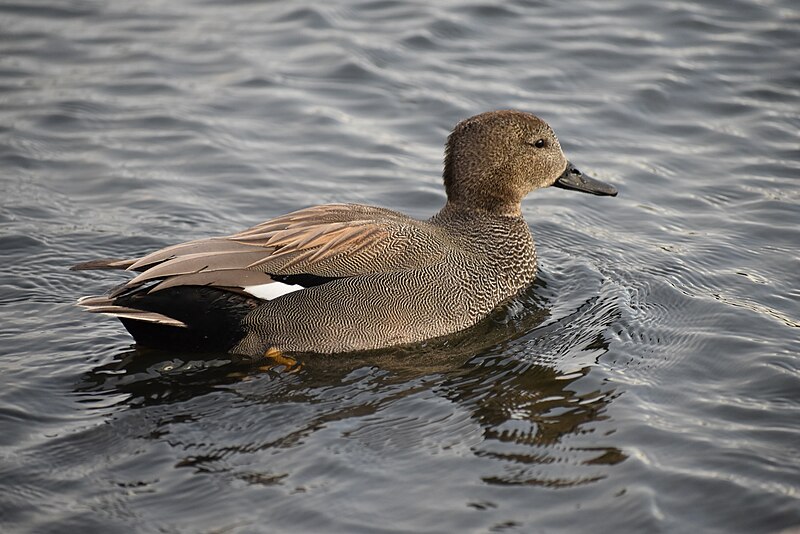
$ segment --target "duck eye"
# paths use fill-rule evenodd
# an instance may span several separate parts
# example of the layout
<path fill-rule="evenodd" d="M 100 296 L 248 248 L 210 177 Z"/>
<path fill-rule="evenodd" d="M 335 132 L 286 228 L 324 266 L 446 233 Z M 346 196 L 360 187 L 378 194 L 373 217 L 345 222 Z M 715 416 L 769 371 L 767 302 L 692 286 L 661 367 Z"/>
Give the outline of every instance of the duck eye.
<path fill-rule="evenodd" d="M 544 139 L 537 139 L 533 144 L 534 147 L 537 148 L 542 148 L 545 146 L 545 142 Z"/>

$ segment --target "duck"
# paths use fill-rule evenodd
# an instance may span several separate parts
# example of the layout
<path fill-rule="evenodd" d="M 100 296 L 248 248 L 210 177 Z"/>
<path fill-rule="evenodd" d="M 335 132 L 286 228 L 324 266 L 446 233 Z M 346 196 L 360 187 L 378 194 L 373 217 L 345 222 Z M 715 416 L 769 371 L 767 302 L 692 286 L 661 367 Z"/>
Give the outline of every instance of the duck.
<path fill-rule="evenodd" d="M 82 297 L 76 304 L 88 311 L 118 317 L 139 346 L 166 350 L 247 355 L 311 353 L 332 354 L 373 350 L 436 339 L 470 328 L 533 283 L 538 266 L 532 233 L 522 214 L 521 202 L 532 191 L 550 186 L 604 196 L 617 196 L 617 188 L 580 172 L 565 156 L 552 127 L 534 114 L 516 110 L 497 110 L 479 114 L 458 122 L 446 140 L 443 175 L 446 202 L 439 212 L 422 221 L 389 209 L 357 204 L 325 204 L 292 211 L 232 235 L 200 239 L 173 245 L 133 259 L 98 259 L 75 265 L 72 270 L 123 269 L 136 275 L 101 296 Z"/>

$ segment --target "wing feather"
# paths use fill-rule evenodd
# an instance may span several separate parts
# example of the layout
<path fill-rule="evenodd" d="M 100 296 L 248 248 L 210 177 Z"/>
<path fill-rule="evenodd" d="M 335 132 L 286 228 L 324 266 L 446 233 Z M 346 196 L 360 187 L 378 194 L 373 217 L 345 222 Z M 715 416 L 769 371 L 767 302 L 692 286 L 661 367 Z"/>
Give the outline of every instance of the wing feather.
<path fill-rule="evenodd" d="M 428 223 L 416 220 L 390 210 L 359 205 L 333 204 L 304 209 L 275 218 L 233 235 L 192 241 L 167 247 L 134 260 L 115 260 L 115 267 L 142 272 L 114 292 L 118 294 L 153 281 L 159 281 L 149 291 L 155 291 L 182 285 L 207 285 L 217 287 L 238 288 L 271 282 L 270 274 L 283 276 L 301 274 L 339 278 L 371 273 L 405 269 L 430 263 L 445 253 L 446 247 L 437 229 Z"/>
<path fill-rule="evenodd" d="M 183 285 L 210 286 L 217 287 L 239 288 L 266 284 L 273 281 L 269 275 L 261 272 L 246 270 L 222 270 L 218 271 L 205 272 L 171 276 L 165 279 L 150 289 L 151 293 L 172 287 Z"/>
<path fill-rule="evenodd" d="M 170 246 L 153 252 L 137 260 L 128 267 L 128 270 L 140 270 L 144 267 L 148 267 L 168 260 L 174 258 L 191 254 L 223 252 L 233 252 L 241 250 L 252 250 L 251 245 L 236 242 L 223 238 L 210 238 L 191 241 Z"/>
<path fill-rule="evenodd" d="M 181 321 L 155 312 L 137 309 L 114 304 L 113 299 L 106 296 L 90 296 L 79 299 L 78 305 L 82 307 L 87 311 L 94 313 L 100 313 L 113 315 L 121 318 L 125 318 L 152 323 L 177 327 L 186 327 L 187 325 Z"/>
<path fill-rule="evenodd" d="M 147 269 L 128 282 L 129 286 L 139 285 L 150 280 L 180 275 L 199 273 L 205 271 L 229 270 L 246 268 L 249 264 L 263 256 L 263 250 L 249 250 L 245 251 L 226 251 L 210 253 L 193 253 L 171 259 Z"/>

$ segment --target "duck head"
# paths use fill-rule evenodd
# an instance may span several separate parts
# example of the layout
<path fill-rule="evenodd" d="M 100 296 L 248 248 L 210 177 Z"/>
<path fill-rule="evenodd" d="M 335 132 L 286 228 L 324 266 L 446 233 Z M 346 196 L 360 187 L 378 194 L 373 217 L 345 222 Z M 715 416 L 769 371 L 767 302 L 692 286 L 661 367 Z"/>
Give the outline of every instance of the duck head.
<path fill-rule="evenodd" d="M 485 112 L 458 123 L 449 137 L 446 145 L 443 177 L 449 204 L 463 208 L 484 210 L 503 215 L 519 215 L 523 198 L 534 189 L 553 186 L 600 195 L 616 196 L 617 190 L 612 186 L 583 174 L 566 159 L 555 134 L 546 122 L 532 114 L 513 110 Z"/>

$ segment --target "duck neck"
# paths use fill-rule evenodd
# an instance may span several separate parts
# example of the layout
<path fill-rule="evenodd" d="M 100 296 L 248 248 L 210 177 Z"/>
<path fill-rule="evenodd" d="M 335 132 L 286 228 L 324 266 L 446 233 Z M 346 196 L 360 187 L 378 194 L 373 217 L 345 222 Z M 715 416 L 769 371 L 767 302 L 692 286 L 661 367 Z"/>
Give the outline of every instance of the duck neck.
<path fill-rule="evenodd" d="M 499 278 L 505 279 L 515 287 L 519 287 L 531 281 L 535 275 L 536 265 L 534 241 L 529 228 L 518 209 L 514 215 L 472 208 L 466 208 L 456 203 L 448 202 L 441 211 L 431 218 L 430 222 L 446 231 L 450 237 L 464 252 L 473 253 L 485 259 Z"/>
<path fill-rule="evenodd" d="M 474 205 L 474 204 L 457 199 L 449 199 L 443 208 L 432 218 L 443 221 L 451 219 L 460 221 L 473 220 L 486 220 L 490 219 L 507 220 L 511 219 L 516 220 L 522 220 L 521 205 L 519 202 Z"/>
<path fill-rule="evenodd" d="M 448 200 L 443 210 L 464 211 L 483 213 L 493 216 L 520 217 L 522 196 L 504 186 L 503 181 L 491 180 L 474 180 L 465 184 L 460 184 L 460 188 L 453 187 L 447 188 Z M 486 186 L 485 184 L 494 182 L 498 184 L 496 188 Z"/>
<path fill-rule="evenodd" d="M 430 222 L 447 230 L 456 240 L 463 241 L 462 245 L 466 250 L 476 247 L 482 250 L 484 254 L 496 252 L 501 255 L 505 254 L 507 247 L 515 248 L 520 247 L 533 249 L 533 241 L 528 226 L 518 209 L 514 214 L 508 214 L 472 207 L 468 207 L 452 202 L 448 202 L 441 211 L 431 218 Z"/>

